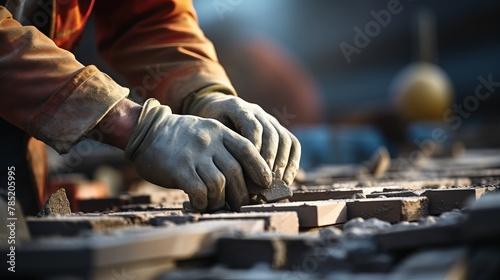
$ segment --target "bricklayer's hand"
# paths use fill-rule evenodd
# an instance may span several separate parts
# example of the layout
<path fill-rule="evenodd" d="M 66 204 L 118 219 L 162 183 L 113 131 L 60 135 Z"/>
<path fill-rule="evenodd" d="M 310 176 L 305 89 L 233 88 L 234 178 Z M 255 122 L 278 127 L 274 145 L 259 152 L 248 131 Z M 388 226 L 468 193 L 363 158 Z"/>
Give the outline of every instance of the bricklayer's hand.
<path fill-rule="evenodd" d="M 249 199 L 243 173 L 259 186 L 270 186 L 272 178 L 271 170 L 252 143 L 217 121 L 193 116 L 183 116 L 173 114 L 168 106 L 163 106 L 153 99 L 149 99 L 145 103 L 125 150 L 125 155 L 133 164 L 140 175 L 145 179 L 153 183 L 164 187 L 182 189 L 188 194 L 192 207 L 200 211 L 213 211 L 224 207 L 226 200 L 232 210 L 239 210 L 240 206 L 247 204 Z"/>
<path fill-rule="evenodd" d="M 288 184 L 292 183 L 298 171 L 301 150 L 299 141 L 272 116 L 267 113 L 258 105 L 246 102 L 242 98 L 215 92 L 213 93 L 198 94 L 193 100 L 189 106 L 187 113 L 194 115 L 218 120 L 251 141 L 258 150 L 270 168 L 275 172 L 277 177 L 283 180 Z"/>

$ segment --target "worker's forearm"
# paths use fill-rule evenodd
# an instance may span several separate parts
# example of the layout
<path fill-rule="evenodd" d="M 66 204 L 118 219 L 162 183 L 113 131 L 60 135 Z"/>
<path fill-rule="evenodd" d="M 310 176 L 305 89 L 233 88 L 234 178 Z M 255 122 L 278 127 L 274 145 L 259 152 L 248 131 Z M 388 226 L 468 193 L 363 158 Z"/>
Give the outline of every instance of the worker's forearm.
<path fill-rule="evenodd" d="M 97 140 L 102 142 L 119 148 L 125 150 L 142 108 L 139 104 L 127 99 L 123 99 L 114 106 L 98 124 L 94 129 L 101 133 L 90 133 L 87 135 L 90 139 Z"/>

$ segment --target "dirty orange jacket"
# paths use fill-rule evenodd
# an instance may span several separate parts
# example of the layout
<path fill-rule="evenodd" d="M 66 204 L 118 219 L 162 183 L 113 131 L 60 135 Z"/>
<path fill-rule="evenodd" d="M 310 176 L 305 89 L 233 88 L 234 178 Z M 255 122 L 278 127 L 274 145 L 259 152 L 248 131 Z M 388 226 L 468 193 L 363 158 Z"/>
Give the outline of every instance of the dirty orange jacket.
<path fill-rule="evenodd" d="M 130 89 L 120 86 L 94 66 L 83 66 L 69 51 L 78 40 L 89 16 L 93 16 L 96 23 L 98 47 L 101 54 L 114 70 L 126 78 L 132 89 L 144 99 L 154 97 L 164 104 L 171 106 L 174 113 L 182 113 L 182 103 L 186 96 L 208 86 L 218 85 L 217 89 L 228 94 L 236 94 L 216 56 L 213 46 L 200 29 L 191 0 L 105 0 L 51 0 L 53 5 L 49 38 L 32 26 L 22 26 L 5 7 L 0 6 L 0 95 L 0 116 L 40 140 L 51 146 L 60 153 L 66 153 L 87 132 L 93 128 L 116 103 L 128 95 Z"/>

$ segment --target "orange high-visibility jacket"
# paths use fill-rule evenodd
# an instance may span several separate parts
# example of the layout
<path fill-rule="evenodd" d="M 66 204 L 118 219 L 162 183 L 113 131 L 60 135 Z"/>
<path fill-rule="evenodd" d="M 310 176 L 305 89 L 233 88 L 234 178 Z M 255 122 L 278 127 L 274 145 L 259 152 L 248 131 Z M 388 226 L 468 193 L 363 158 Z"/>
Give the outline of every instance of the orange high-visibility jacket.
<path fill-rule="evenodd" d="M 217 90 L 230 94 L 236 94 L 224 70 L 218 62 L 213 46 L 200 29 L 191 0 L 105 0 L 98 1 L 90 0 L 53 0 L 50 32 L 48 37 L 32 26 L 22 26 L 5 7 L 0 6 L 0 92 L 2 96 L 0 104 L 0 116 L 40 140 L 51 146 L 60 153 L 65 153 L 87 132 L 93 128 L 114 105 L 129 94 L 129 89 L 120 86 L 94 66 L 83 66 L 69 51 L 78 40 L 89 15 L 93 16 L 96 23 L 98 48 L 104 58 L 116 72 L 124 76 L 135 91 L 143 98 L 155 97 L 163 104 L 171 106 L 174 113 L 182 113 L 182 102 L 186 96 L 208 86 L 218 85 Z"/>

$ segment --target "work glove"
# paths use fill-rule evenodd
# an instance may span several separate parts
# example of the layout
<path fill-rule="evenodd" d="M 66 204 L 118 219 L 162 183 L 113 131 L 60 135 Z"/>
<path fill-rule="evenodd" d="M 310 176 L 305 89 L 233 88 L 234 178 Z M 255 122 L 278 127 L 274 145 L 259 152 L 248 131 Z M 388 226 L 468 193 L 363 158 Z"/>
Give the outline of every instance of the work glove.
<path fill-rule="evenodd" d="M 187 108 L 187 113 L 202 117 L 215 119 L 237 132 L 252 142 L 268 165 L 275 173 L 277 178 L 282 179 L 288 185 L 290 185 L 298 172 L 301 150 L 299 141 L 272 116 L 264 111 L 261 107 L 255 104 L 249 103 L 238 97 L 217 92 L 201 92 L 194 95 Z"/>
<path fill-rule="evenodd" d="M 210 212 L 223 208 L 226 202 L 232 210 L 238 211 L 241 206 L 249 203 L 249 195 L 246 188 L 244 174 L 256 184 L 263 187 L 269 187 L 272 181 L 272 172 L 250 141 L 232 131 L 219 122 L 194 116 L 184 116 L 172 114 L 170 107 L 161 105 L 156 99 L 148 99 L 145 103 L 125 151 L 126 158 L 130 160 L 139 174 L 145 179 L 163 187 L 181 189 L 188 194 L 192 208 L 202 212 Z"/>

